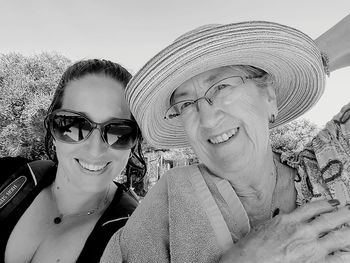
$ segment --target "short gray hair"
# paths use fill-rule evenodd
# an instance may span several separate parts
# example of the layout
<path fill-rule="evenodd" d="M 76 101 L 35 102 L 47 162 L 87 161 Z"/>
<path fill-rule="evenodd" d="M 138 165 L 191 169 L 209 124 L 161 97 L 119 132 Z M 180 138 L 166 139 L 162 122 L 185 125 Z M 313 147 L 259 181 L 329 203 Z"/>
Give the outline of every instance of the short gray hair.
<path fill-rule="evenodd" d="M 230 68 L 243 73 L 244 74 L 254 77 L 259 77 L 257 78 L 252 79 L 256 84 L 259 87 L 263 88 L 267 87 L 267 84 L 273 84 L 273 77 L 269 74 L 263 70 L 259 68 L 253 66 L 247 65 L 233 65 L 228 67 Z"/>

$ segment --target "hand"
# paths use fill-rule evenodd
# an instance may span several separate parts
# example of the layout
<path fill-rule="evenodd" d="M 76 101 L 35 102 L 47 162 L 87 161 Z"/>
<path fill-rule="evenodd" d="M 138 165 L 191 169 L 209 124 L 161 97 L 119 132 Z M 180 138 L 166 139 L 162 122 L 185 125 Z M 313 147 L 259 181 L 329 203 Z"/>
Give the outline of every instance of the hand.
<path fill-rule="evenodd" d="M 263 263 L 279 262 L 284 263 L 317 262 L 329 263 L 344 262 L 349 262 L 350 252 L 346 252 L 346 247 L 350 245 L 350 229 L 347 225 L 350 221 L 350 211 L 349 206 L 337 209 L 339 202 L 338 200 L 323 200 L 306 204 L 298 208 L 289 214 L 281 214 L 254 229 L 245 237 L 237 242 L 220 260 L 221 263 L 235 262 L 246 263 L 260 262 Z"/>

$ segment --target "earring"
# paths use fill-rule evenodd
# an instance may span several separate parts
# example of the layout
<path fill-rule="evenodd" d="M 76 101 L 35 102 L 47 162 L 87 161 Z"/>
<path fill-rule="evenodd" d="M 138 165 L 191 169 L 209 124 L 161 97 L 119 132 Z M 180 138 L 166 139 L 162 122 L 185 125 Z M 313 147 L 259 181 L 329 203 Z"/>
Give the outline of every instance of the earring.
<path fill-rule="evenodd" d="M 272 114 L 269 119 L 269 123 L 274 123 L 275 121 L 275 116 L 276 115 Z"/>

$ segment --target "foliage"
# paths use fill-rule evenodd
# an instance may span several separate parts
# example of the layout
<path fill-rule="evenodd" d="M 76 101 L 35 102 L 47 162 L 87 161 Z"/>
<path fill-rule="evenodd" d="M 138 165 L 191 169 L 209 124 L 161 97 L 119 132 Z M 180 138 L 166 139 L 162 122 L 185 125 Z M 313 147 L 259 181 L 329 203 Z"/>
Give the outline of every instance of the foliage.
<path fill-rule="evenodd" d="M 304 119 L 299 119 L 286 124 L 271 130 L 270 135 L 271 143 L 273 151 L 282 152 L 290 151 L 293 152 L 297 152 L 301 150 L 320 130 L 317 125 L 308 120 Z"/>
<path fill-rule="evenodd" d="M 193 151 L 190 147 L 181 148 L 163 149 L 157 149 L 151 146 L 144 140 L 142 144 L 142 148 L 145 153 L 157 153 L 159 159 L 161 155 L 164 159 L 171 160 L 178 160 L 185 159 L 198 160 L 197 157 Z"/>
<path fill-rule="evenodd" d="M 60 77 L 70 62 L 66 57 L 53 53 L 43 53 L 33 56 L 28 57 L 15 53 L 0 55 L 0 136 L 0 156 L 22 156 L 31 159 L 45 159 L 43 138 L 44 134 L 43 120 Z"/>
<path fill-rule="evenodd" d="M 190 147 L 185 147 L 187 148 L 177 148 L 171 149 L 171 150 L 164 153 L 163 158 L 169 160 L 178 160 L 185 159 L 190 160 L 193 162 L 199 161 L 196 155 Z"/>

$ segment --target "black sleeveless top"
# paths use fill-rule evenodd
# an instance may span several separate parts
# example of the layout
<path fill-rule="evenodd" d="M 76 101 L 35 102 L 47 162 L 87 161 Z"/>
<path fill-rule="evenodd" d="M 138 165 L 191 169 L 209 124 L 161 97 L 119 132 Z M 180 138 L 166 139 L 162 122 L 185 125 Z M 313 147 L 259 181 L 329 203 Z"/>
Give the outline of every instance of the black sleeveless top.
<path fill-rule="evenodd" d="M 7 242 L 12 231 L 22 215 L 42 190 L 54 181 L 57 169 L 56 165 L 50 161 L 34 161 L 22 166 L 13 173 L 7 175 L 0 171 L 0 262 L 4 262 L 5 253 Z M 89 236 L 76 262 L 99 262 L 105 247 L 113 234 L 119 229 L 124 226 L 128 218 L 136 208 L 138 203 L 130 194 L 126 192 L 123 185 L 116 183 L 118 188 L 112 201 L 98 221 Z M 0 168 L 6 166 L 5 162 L 5 158 L 0 158 Z"/>

